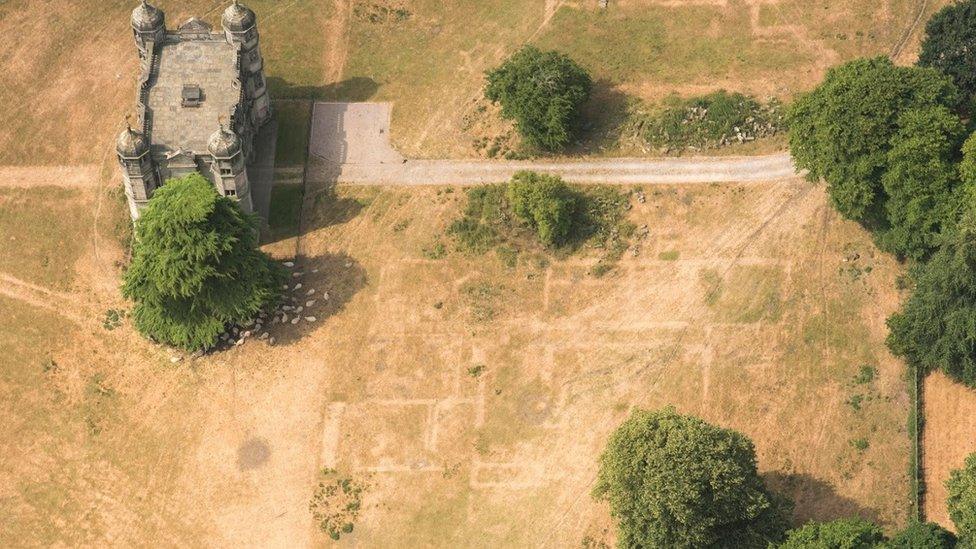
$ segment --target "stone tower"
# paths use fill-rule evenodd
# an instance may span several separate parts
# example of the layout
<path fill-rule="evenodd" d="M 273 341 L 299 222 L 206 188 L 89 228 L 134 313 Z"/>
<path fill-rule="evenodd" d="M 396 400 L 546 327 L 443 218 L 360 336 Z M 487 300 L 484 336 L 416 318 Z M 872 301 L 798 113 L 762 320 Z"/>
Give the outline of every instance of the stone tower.
<path fill-rule="evenodd" d="M 132 217 L 135 221 L 156 190 L 168 180 L 198 172 L 209 179 L 220 194 L 236 199 L 245 212 L 255 211 L 255 202 L 251 195 L 253 183 L 259 186 L 262 214 L 267 215 L 267 197 L 271 182 L 261 170 L 252 182 L 247 165 L 258 157 L 257 147 L 269 140 L 257 140 L 260 130 L 273 116 L 265 78 L 255 13 L 235 0 L 222 14 L 221 31 L 217 33 L 207 22 L 192 17 L 175 29 L 167 29 L 164 12 L 145 0 L 139 0 L 129 20 L 141 62 L 136 101 L 136 118 L 118 137 L 116 145 Z M 219 131 L 214 132 L 214 120 L 222 121 Z"/>
<path fill-rule="evenodd" d="M 253 211 L 253 206 L 241 140 L 236 133 L 221 123 L 220 128 L 209 138 L 208 149 L 212 157 L 211 168 L 214 181 L 222 195 L 237 198 L 242 210 L 249 213 Z"/>
<path fill-rule="evenodd" d="M 141 4 L 132 11 L 131 24 L 135 42 L 139 51 L 140 58 L 144 60 L 151 55 L 150 48 L 152 44 L 162 42 L 166 35 L 165 22 L 165 15 L 163 11 L 149 4 L 147 0 L 142 0 Z"/>
<path fill-rule="evenodd" d="M 263 69 L 264 65 L 259 46 L 259 35 L 256 25 L 256 16 L 252 10 L 235 0 L 222 15 L 222 25 L 227 41 L 240 46 L 242 85 L 247 102 L 252 106 L 249 115 L 251 124 L 255 127 L 260 127 L 272 117 L 271 108 Z"/>
<path fill-rule="evenodd" d="M 137 219 L 139 215 L 139 208 L 145 206 L 158 184 L 157 176 L 150 153 L 149 143 L 144 135 L 127 124 L 127 128 L 118 136 L 116 146 L 118 157 L 122 170 L 125 192 L 127 196 L 131 214 L 133 219 Z"/>

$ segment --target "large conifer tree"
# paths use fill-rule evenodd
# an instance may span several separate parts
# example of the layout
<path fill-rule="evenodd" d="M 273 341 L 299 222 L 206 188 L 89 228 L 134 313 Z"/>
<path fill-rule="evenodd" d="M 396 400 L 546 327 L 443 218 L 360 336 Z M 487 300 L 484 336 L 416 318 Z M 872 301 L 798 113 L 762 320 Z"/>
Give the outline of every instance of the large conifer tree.
<path fill-rule="evenodd" d="M 125 275 L 123 294 L 136 302 L 133 315 L 136 328 L 143 334 L 164 343 L 189 350 L 201 349 L 213 345 L 227 324 L 246 321 L 254 316 L 261 308 L 277 299 L 284 274 L 281 268 L 257 248 L 257 217 L 245 214 L 233 200 L 218 195 L 210 182 L 197 173 L 180 179 L 173 179 L 157 190 L 137 223 L 133 262 Z"/>

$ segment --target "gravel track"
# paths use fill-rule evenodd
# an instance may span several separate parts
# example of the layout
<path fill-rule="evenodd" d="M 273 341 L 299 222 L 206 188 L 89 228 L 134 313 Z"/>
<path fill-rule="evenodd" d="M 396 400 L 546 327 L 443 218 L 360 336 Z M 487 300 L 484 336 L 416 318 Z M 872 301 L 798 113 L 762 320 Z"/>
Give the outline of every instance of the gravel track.
<path fill-rule="evenodd" d="M 706 183 L 727 182 L 749 183 L 774 181 L 792 178 L 798 175 L 788 153 L 755 157 L 631 159 L 616 159 L 573 161 L 551 161 L 408 160 L 397 163 L 357 164 L 340 164 L 313 158 L 309 170 L 308 181 L 320 183 L 336 182 L 341 184 L 410 186 L 415 185 L 473 185 L 505 181 L 520 169 L 558 175 L 572 183 L 642 184 Z"/>
<path fill-rule="evenodd" d="M 673 157 L 652 159 L 640 158 L 612 158 L 571 160 L 527 161 L 453 159 L 434 160 L 406 159 L 393 148 L 389 140 L 392 105 L 385 103 L 319 103 L 314 105 L 307 176 L 308 182 L 390 186 L 435 185 L 473 185 L 506 181 L 518 170 L 530 170 L 558 175 L 572 183 L 653 184 L 736 182 L 741 183 L 776 181 L 796 177 L 796 172 L 788 153 L 749 157 Z"/>

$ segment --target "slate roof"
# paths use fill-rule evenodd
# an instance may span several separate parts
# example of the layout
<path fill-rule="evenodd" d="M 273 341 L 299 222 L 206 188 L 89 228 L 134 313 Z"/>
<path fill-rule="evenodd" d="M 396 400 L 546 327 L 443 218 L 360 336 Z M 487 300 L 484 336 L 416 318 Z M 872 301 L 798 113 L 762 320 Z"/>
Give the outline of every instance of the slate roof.
<path fill-rule="evenodd" d="M 214 39 L 181 39 L 170 36 L 158 51 L 158 73 L 148 95 L 147 107 L 151 114 L 151 138 L 154 153 L 174 151 L 178 149 L 190 150 L 198 154 L 208 154 L 208 143 L 221 118 L 227 124 L 241 98 L 237 57 L 237 46 L 228 43 L 219 35 L 214 35 Z M 203 97 L 202 103 L 195 107 L 183 107 L 183 88 L 187 84 L 199 86 Z"/>

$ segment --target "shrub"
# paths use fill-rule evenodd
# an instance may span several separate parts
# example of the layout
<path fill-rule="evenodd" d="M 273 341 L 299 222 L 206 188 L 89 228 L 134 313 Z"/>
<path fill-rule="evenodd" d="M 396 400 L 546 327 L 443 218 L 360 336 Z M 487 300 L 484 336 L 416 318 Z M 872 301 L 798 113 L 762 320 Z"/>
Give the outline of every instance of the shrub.
<path fill-rule="evenodd" d="M 934 523 L 914 522 L 895 535 L 886 545 L 886 549 L 953 549 L 956 545 L 957 540 L 954 534 Z"/>
<path fill-rule="evenodd" d="M 482 185 L 466 190 L 467 202 L 462 217 L 454 221 L 449 227 L 447 232 L 456 239 L 460 248 L 465 251 L 476 253 L 484 253 L 496 245 L 499 240 L 499 231 L 503 229 L 506 223 L 508 207 L 506 202 L 504 188 L 496 185 Z"/>
<path fill-rule="evenodd" d="M 565 55 L 553 51 L 543 52 L 532 46 L 525 46 L 500 66 L 487 74 L 485 98 L 501 104 L 502 114 L 505 118 L 514 120 L 518 131 L 529 145 L 547 150 L 557 150 L 570 143 L 581 112 L 581 108 L 590 96 L 592 82 L 585 70 Z"/>
<path fill-rule="evenodd" d="M 319 527 L 321 531 L 329 535 L 332 540 L 339 540 L 342 534 L 347 534 L 352 532 L 362 506 L 362 495 L 365 485 L 349 476 L 342 475 L 336 470 L 327 468 L 320 471 L 318 482 L 308 507 L 315 522 Z"/>
<path fill-rule="evenodd" d="M 740 143 L 774 135 L 784 129 L 784 116 L 779 102 L 773 101 L 765 105 L 761 104 L 753 98 L 739 93 L 731 93 L 722 90 L 706 95 L 683 100 L 672 98 L 661 112 L 648 118 L 645 123 L 644 139 L 652 145 L 672 150 L 717 148 L 734 143 Z"/>
<path fill-rule="evenodd" d="M 931 17 L 927 23 L 918 62 L 920 66 L 933 67 L 950 76 L 955 84 L 966 97 L 976 96 L 976 48 L 972 47 L 976 39 L 976 0 L 963 0 L 945 7 Z"/>
<path fill-rule="evenodd" d="M 800 528 L 792 530 L 788 533 L 786 541 L 778 546 L 782 549 L 872 549 L 884 547 L 885 538 L 881 529 L 875 524 L 860 519 L 853 518 L 821 523 L 810 523 Z"/>
<path fill-rule="evenodd" d="M 520 171 L 513 176 L 507 187 L 507 198 L 514 214 L 535 229 L 541 241 L 546 245 L 557 245 L 565 242 L 570 235 L 579 206 L 579 201 L 576 195 L 559 177 L 526 171 Z"/>
<path fill-rule="evenodd" d="M 966 458 L 963 469 L 953 470 L 946 484 L 948 491 L 947 505 L 950 517 L 953 521 L 960 537 L 972 546 L 976 544 L 976 452 Z"/>
<path fill-rule="evenodd" d="M 618 522 L 620 547 L 762 547 L 781 539 L 786 527 L 783 505 L 768 494 L 757 472 L 753 443 L 740 433 L 710 425 L 698 418 L 680 415 L 670 408 L 654 412 L 637 410 L 612 435 L 603 454 L 594 496 L 609 501 L 612 514 Z"/>
<path fill-rule="evenodd" d="M 124 295 L 136 302 L 132 316 L 137 329 L 146 336 L 164 343 L 189 350 L 206 348 L 212 345 L 228 323 L 238 323 L 252 318 L 261 308 L 277 299 L 284 276 L 284 270 L 257 249 L 258 223 L 256 216 L 244 214 L 233 200 L 218 195 L 209 180 L 196 173 L 180 179 L 172 179 L 157 190 L 137 223 L 132 263 L 126 273 L 123 288 Z"/>
<path fill-rule="evenodd" d="M 913 67 L 898 67 L 885 57 L 853 61 L 829 70 L 823 83 L 811 92 L 800 97 L 790 108 L 787 115 L 790 149 L 797 166 L 809 170 L 811 177 L 826 180 L 832 201 L 841 214 L 869 226 L 883 227 L 885 194 L 882 178 L 888 167 L 888 156 L 892 139 L 898 131 L 898 122 L 904 111 L 939 106 L 954 106 L 957 102 L 958 92 L 948 77 L 933 69 Z"/>

